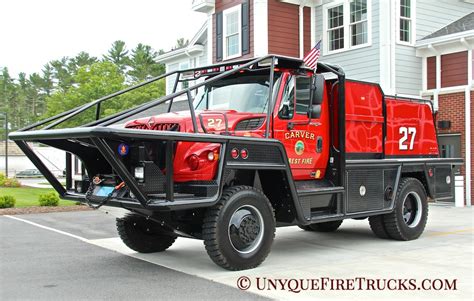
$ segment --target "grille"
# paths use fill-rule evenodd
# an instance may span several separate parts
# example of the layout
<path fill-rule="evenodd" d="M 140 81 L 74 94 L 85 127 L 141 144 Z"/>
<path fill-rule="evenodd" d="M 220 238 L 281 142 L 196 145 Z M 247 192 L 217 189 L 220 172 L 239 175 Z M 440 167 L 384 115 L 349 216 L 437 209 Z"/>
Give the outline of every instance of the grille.
<path fill-rule="evenodd" d="M 153 130 L 164 131 L 179 131 L 180 129 L 180 128 L 179 124 L 175 123 L 160 123 L 153 125 L 151 129 Z"/>
<path fill-rule="evenodd" d="M 126 126 L 126 128 L 135 129 L 148 129 L 148 126 L 145 124 L 142 124 L 138 125 L 132 125 Z"/>
<path fill-rule="evenodd" d="M 253 130 L 257 129 L 261 127 L 263 123 L 265 118 L 261 117 L 263 118 L 256 118 L 243 120 L 239 122 L 236 126 L 235 130 Z"/>
<path fill-rule="evenodd" d="M 135 125 L 127 126 L 127 128 L 136 129 L 145 129 L 149 130 L 166 131 L 180 131 L 180 125 L 177 123 L 157 123 L 150 126 L 146 124 Z"/>

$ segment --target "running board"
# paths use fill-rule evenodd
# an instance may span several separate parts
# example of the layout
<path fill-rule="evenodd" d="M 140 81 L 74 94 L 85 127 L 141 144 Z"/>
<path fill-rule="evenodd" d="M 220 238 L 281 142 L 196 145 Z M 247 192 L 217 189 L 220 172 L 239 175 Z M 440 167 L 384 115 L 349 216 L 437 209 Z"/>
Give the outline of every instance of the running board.
<path fill-rule="evenodd" d="M 314 222 L 323 219 L 336 219 L 339 217 L 343 216 L 343 197 L 345 189 L 341 186 L 331 187 L 300 187 L 304 189 L 298 189 L 297 192 L 299 202 L 306 220 Z"/>
<path fill-rule="evenodd" d="M 316 195 L 327 194 L 331 194 L 340 193 L 344 192 L 344 187 L 338 186 L 334 187 L 328 187 L 316 188 L 300 190 L 297 191 L 299 197 L 302 196 Z"/>

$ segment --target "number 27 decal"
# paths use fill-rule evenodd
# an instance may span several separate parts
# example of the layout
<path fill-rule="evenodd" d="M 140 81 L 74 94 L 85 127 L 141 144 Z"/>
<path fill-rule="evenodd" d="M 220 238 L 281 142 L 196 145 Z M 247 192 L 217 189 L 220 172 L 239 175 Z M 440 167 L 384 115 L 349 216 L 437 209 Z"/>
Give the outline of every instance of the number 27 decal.
<path fill-rule="evenodd" d="M 208 121 L 208 126 L 211 127 L 215 127 L 220 128 L 221 125 L 223 121 L 224 120 L 220 119 L 209 118 Z"/>
<path fill-rule="evenodd" d="M 416 128 L 414 127 L 400 127 L 399 130 L 399 134 L 403 135 L 402 136 L 399 141 L 399 150 L 413 150 L 416 133 Z M 408 138 L 409 140 L 409 145 L 408 142 Z"/>

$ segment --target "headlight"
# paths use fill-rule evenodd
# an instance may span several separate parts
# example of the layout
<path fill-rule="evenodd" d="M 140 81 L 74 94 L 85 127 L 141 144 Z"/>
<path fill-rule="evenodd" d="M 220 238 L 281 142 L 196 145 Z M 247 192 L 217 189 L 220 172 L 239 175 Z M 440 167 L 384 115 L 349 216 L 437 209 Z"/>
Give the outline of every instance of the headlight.
<path fill-rule="evenodd" d="M 140 166 L 141 167 L 135 167 L 134 172 L 134 177 L 137 179 L 143 180 L 144 178 L 144 167 Z"/>

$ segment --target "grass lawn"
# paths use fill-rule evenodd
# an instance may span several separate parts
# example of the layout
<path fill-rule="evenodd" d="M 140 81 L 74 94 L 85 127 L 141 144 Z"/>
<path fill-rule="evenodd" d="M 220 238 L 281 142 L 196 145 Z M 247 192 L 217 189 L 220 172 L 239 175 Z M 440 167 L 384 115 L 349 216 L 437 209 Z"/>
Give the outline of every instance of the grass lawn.
<path fill-rule="evenodd" d="M 6 195 L 10 195 L 16 198 L 16 202 L 15 207 L 19 208 L 23 207 L 36 206 L 40 206 L 38 201 L 39 195 L 44 194 L 50 192 L 55 192 L 55 189 L 45 188 L 36 188 L 28 187 L 10 188 L 0 187 L 0 196 Z M 61 198 L 58 206 L 71 206 L 75 205 L 75 201 L 62 200 Z"/>

